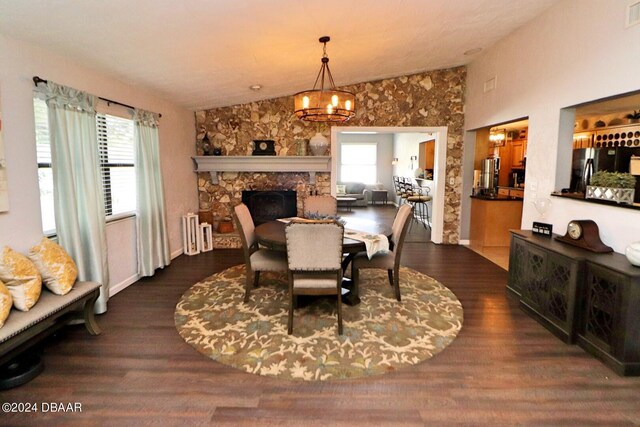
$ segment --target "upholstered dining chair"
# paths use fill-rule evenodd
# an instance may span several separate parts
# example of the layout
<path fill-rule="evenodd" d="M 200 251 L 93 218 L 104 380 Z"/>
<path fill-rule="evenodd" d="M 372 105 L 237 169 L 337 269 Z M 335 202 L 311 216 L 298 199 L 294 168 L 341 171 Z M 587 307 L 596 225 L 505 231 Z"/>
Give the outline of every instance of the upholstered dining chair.
<path fill-rule="evenodd" d="M 337 201 L 335 197 L 329 196 L 309 196 L 304 199 L 304 216 L 307 217 L 311 214 L 316 214 L 320 215 L 333 216 L 337 215 Z"/>
<path fill-rule="evenodd" d="M 298 222 L 294 221 L 287 225 L 285 230 L 289 275 L 289 303 L 288 334 L 292 334 L 293 326 L 294 298 L 298 295 L 336 295 L 337 303 L 338 334 L 342 335 L 341 285 L 343 275 L 341 266 L 344 231 L 343 226 L 335 221 Z"/>
<path fill-rule="evenodd" d="M 399 272 L 401 253 L 403 246 L 413 208 L 410 204 L 402 204 L 397 212 L 392 227 L 392 235 L 390 243 L 390 251 L 384 254 L 376 254 L 370 260 L 366 253 L 362 252 L 357 254 L 352 261 L 352 279 L 354 288 L 352 292 L 357 296 L 359 292 L 359 269 L 375 268 L 387 270 L 390 284 L 395 290 L 396 300 L 401 301 L 401 297 L 399 283 Z"/>
<path fill-rule="evenodd" d="M 249 301 L 250 293 L 252 287 L 257 287 L 259 282 L 260 272 L 264 271 L 279 272 L 287 272 L 287 263 L 286 254 L 282 251 L 278 251 L 260 248 L 258 246 L 255 234 L 255 226 L 248 207 L 242 203 L 234 207 L 233 217 L 240 235 L 242 243 L 246 267 L 246 279 L 244 301 L 245 303 Z"/>

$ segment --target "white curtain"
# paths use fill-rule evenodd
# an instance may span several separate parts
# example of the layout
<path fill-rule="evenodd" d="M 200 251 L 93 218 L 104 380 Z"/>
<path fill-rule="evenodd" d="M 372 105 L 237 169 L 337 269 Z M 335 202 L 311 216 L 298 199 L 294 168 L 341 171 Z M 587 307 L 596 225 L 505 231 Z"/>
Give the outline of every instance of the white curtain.
<path fill-rule="evenodd" d="M 160 164 L 159 141 L 156 115 L 147 111 L 135 109 L 133 113 L 136 174 L 137 198 L 138 266 L 138 271 L 141 276 L 152 276 L 156 268 L 161 268 L 170 264 L 170 253 L 166 220 L 166 214 L 162 176 Z"/>
<path fill-rule="evenodd" d="M 79 272 L 79 280 L 97 282 L 102 284 L 100 296 L 95 305 L 95 311 L 100 314 L 106 311 L 109 292 L 104 203 L 96 131 L 95 97 L 86 93 L 50 82 L 45 85 L 39 85 L 39 90 L 44 94 L 48 108 L 54 188 L 54 208 L 58 241 L 76 262 Z"/>

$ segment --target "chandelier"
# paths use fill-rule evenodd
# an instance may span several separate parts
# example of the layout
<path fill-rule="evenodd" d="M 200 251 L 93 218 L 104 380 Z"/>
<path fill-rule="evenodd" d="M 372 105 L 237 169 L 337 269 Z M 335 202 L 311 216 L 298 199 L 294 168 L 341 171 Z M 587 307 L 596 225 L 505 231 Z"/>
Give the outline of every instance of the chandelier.
<path fill-rule="evenodd" d="M 319 43 L 323 43 L 323 56 L 321 60 L 322 64 L 312 90 L 303 91 L 294 95 L 294 101 L 295 115 L 301 120 L 317 122 L 345 122 L 355 115 L 355 95 L 351 92 L 336 89 L 334 81 L 328 64 L 329 60 L 326 51 L 326 44 L 330 41 L 330 37 L 324 36 L 319 39 Z M 325 89 L 325 76 L 327 80 L 329 87 Z"/>

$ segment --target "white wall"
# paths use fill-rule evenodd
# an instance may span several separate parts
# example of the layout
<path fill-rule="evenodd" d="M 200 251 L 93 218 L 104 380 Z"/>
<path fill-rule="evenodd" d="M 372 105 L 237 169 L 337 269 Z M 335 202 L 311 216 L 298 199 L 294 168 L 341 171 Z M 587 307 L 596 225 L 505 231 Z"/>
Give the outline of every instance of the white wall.
<path fill-rule="evenodd" d="M 413 160 L 413 170 L 411 167 L 411 156 L 419 157 L 419 143 L 432 138 L 431 134 L 421 133 L 396 133 L 394 136 L 394 148 L 393 157 L 398 158 L 398 162 L 394 168 L 394 175 L 409 177 L 414 177 L 414 173 L 415 169 L 419 168 L 419 164 L 418 160 Z"/>
<path fill-rule="evenodd" d="M 498 43 L 469 65 L 465 113 L 465 128 L 468 130 L 529 116 L 529 130 L 525 198 L 523 213 L 522 228 L 530 230 L 532 221 L 541 219 L 531 202 L 537 197 L 547 197 L 568 172 L 571 164 L 556 164 L 560 127 L 560 109 L 577 104 L 617 94 L 640 90 L 640 25 L 625 28 L 626 0 L 564 0 L 540 16 Z M 564 234 L 569 219 L 592 219 L 599 224 L 602 240 L 621 253 L 630 242 L 640 240 L 640 211 L 599 205 L 552 197 L 552 205 L 544 221 L 553 223 L 555 232 Z M 465 137 L 464 164 L 466 181 L 468 168 L 473 169 L 473 138 Z M 497 89 L 484 93 L 483 82 L 497 75 Z M 463 194 L 463 210 L 470 206 L 468 194 Z"/>
<path fill-rule="evenodd" d="M 10 210 L 6 213 L 0 213 L 0 246 L 7 245 L 24 253 L 42 237 L 40 211 L 33 110 L 33 76 L 38 76 L 97 95 L 162 114 L 159 125 L 161 158 L 165 190 L 171 250 L 174 255 L 179 254 L 182 248 L 180 224 L 180 215 L 190 210 L 195 212 L 198 206 L 196 178 L 190 158 L 195 154 L 195 118 L 192 112 L 163 100 L 144 90 L 121 82 L 36 46 L 0 35 L 0 99 L 3 116 L 3 135 L 7 165 L 7 174 Z M 114 242 L 109 248 L 109 258 L 121 260 L 119 243 L 125 241 L 125 248 L 130 248 L 135 228 L 125 224 L 108 226 L 108 243 Z M 127 257 L 121 261 L 130 260 L 133 264 L 110 263 L 112 268 L 111 277 L 117 280 L 128 277 L 135 266 L 135 258 Z M 116 287 L 121 283 L 112 281 L 111 286 Z"/>
<path fill-rule="evenodd" d="M 393 169 L 391 164 L 393 156 L 393 134 L 344 134 L 340 133 L 338 136 L 338 143 L 377 143 L 377 182 L 382 183 L 387 190 L 393 189 L 392 174 Z M 337 161 L 339 166 L 341 162 L 341 150 L 337 150 Z M 341 183 L 340 169 L 338 166 L 338 175 L 337 180 Z"/>

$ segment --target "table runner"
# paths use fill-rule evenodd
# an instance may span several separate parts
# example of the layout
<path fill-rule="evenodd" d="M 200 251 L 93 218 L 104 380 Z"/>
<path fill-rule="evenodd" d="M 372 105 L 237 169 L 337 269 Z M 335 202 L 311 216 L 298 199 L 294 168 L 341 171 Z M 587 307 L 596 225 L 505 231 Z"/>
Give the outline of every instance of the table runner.
<path fill-rule="evenodd" d="M 387 237 L 383 234 L 373 234 L 351 229 L 345 229 L 345 237 L 360 241 L 365 243 L 366 250 L 368 258 L 371 259 L 374 255 L 379 253 L 381 254 L 388 253 L 389 249 L 389 242 Z"/>

